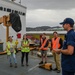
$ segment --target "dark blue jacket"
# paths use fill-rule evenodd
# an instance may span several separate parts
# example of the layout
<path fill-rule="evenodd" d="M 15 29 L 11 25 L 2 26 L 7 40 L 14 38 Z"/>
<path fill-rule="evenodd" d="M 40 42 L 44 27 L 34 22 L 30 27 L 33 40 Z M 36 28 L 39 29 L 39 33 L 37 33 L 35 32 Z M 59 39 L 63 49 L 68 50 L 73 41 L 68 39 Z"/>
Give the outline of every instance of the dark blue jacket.
<path fill-rule="evenodd" d="M 66 49 L 67 49 L 68 45 L 70 45 L 74 46 L 74 53 L 72 55 L 68 55 L 62 54 L 62 59 L 61 57 L 62 60 L 61 61 L 62 69 L 66 71 L 73 72 L 75 72 L 75 33 L 73 29 L 71 30 L 67 33 L 64 41 L 63 50 Z"/>

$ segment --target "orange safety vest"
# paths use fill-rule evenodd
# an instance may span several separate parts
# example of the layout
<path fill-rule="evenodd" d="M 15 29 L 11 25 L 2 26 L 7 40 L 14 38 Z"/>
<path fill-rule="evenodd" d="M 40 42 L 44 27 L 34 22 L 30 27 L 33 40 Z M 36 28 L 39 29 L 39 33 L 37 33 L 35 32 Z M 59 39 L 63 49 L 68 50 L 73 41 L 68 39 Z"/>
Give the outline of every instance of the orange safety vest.
<path fill-rule="evenodd" d="M 58 37 L 58 39 L 57 37 L 55 41 L 53 37 L 52 39 L 52 49 L 58 49 L 60 46 L 60 42 L 59 44 L 60 37 Z"/>
<path fill-rule="evenodd" d="M 43 47 L 46 45 L 47 41 L 47 39 L 44 40 L 44 43 L 42 38 L 41 40 L 41 50 L 48 50 L 48 47 Z"/>

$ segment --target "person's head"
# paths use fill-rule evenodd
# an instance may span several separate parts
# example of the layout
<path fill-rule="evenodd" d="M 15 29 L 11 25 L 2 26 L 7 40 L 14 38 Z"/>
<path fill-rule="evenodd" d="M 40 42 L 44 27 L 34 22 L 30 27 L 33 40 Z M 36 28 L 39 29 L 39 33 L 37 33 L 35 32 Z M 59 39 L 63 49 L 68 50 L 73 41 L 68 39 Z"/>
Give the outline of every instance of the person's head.
<path fill-rule="evenodd" d="M 12 36 L 9 36 L 8 39 L 8 41 L 12 42 L 13 38 L 12 40 Z"/>
<path fill-rule="evenodd" d="M 58 37 L 58 33 L 55 31 L 54 30 L 53 35 L 55 38 Z"/>
<path fill-rule="evenodd" d="M 44 32 L 42 35 L 42 38 L 46 38 L 46 34 Z"/>
<path fill-rule="evenodd" d="M 67 19 L 63 19 L 65 20 L 59 24 L 63 25 L 64 30 L 68 30 L 67 31 L 72 28 L 73 28 L 74 24 L 74 20 L 71 18 L 65 18 Z"/>
<path fill-rule="evenodd" d="M 23 40 L 26 40 L 26 34 L 23 35 Z"/>

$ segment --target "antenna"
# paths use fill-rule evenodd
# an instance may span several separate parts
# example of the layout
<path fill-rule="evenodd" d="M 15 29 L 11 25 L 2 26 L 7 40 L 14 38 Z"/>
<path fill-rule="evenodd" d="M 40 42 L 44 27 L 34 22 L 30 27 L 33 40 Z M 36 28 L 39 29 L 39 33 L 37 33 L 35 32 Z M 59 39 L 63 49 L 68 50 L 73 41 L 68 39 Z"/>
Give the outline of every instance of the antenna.
<path fill-rule="evenodd" d="M 21 0 L 19 2 L 21 5 Z"/>
<path fill-rule="evenodd" d="M 13 2 L 16 0 L 11 0 Z"/>

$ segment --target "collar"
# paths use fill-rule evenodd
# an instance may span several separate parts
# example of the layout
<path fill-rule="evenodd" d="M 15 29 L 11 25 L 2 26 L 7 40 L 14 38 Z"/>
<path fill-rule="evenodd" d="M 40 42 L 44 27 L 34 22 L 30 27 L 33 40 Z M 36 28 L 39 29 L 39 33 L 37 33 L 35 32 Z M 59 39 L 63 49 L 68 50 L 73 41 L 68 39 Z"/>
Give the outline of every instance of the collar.
<path fill-rule="evenodd" d="M 67 34 L 75 30 L 73 29 L 72 29 L 68 31 Z"/>

